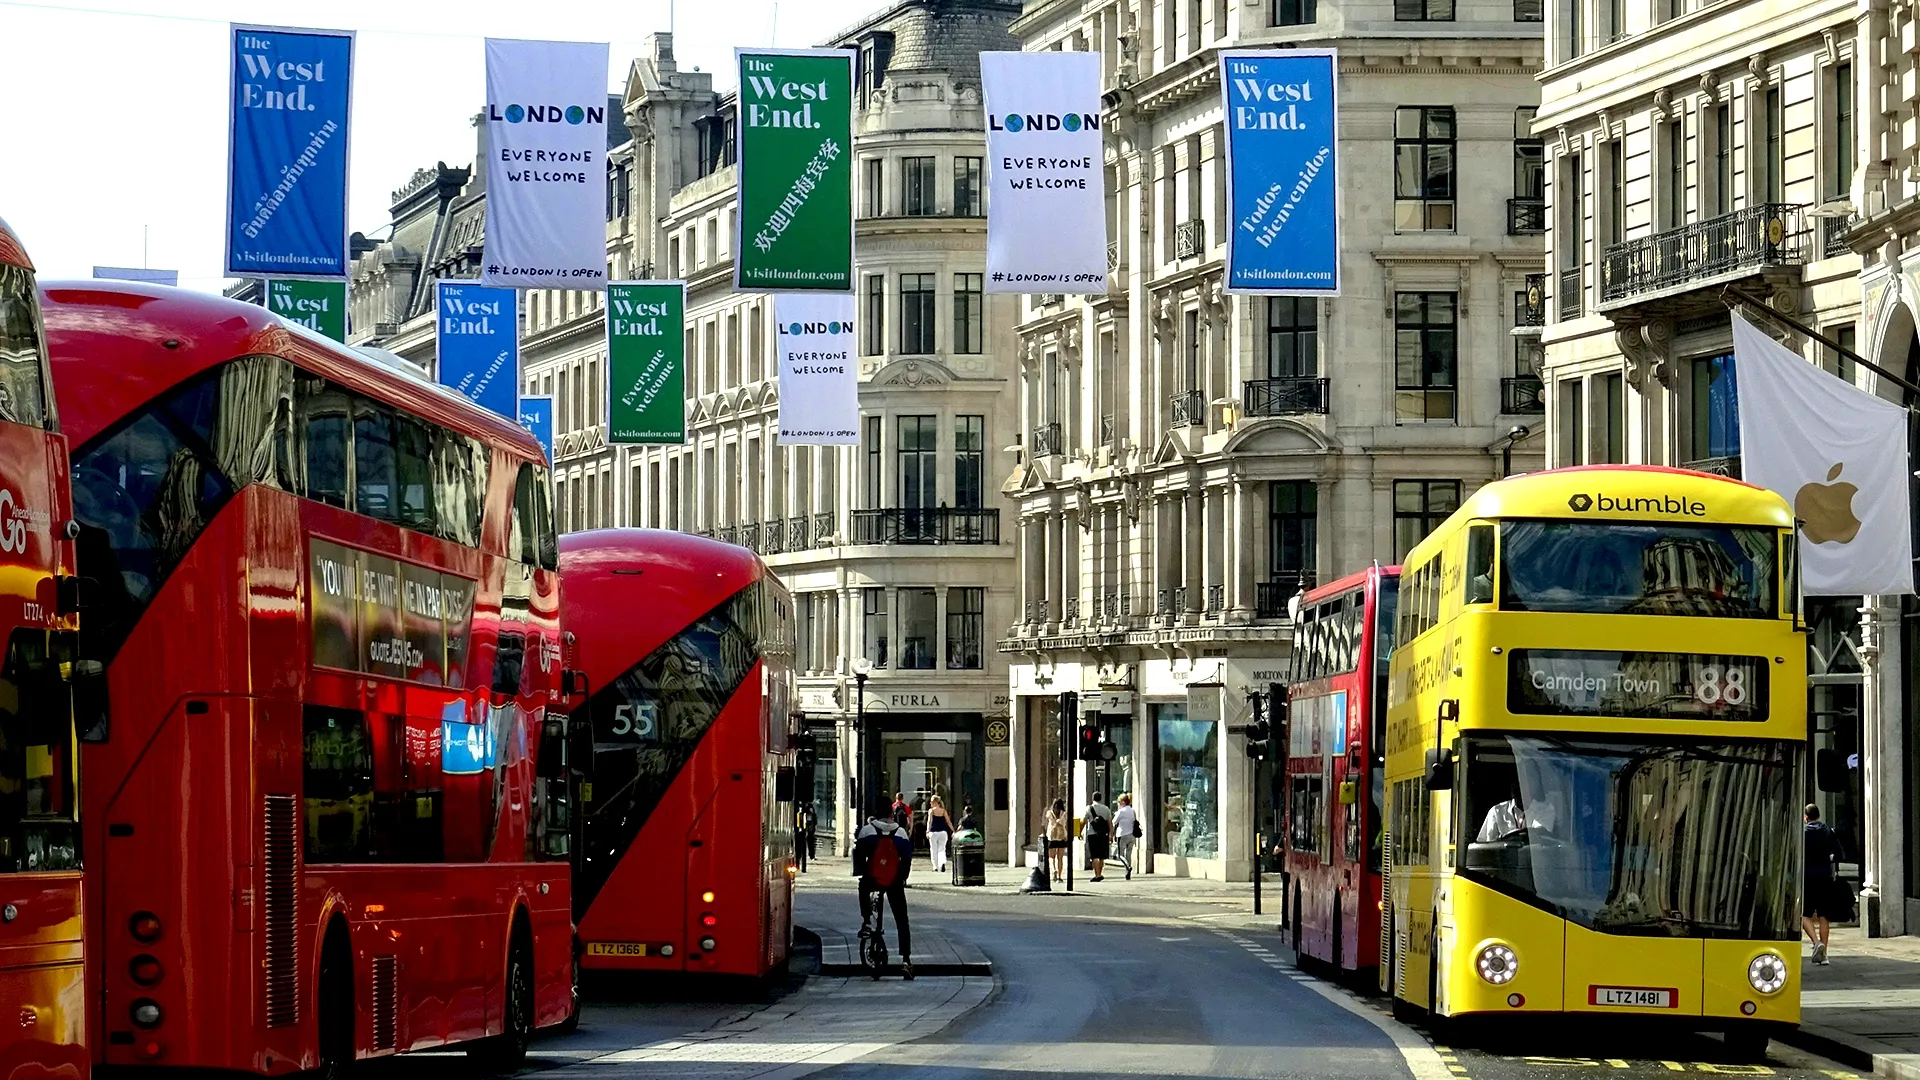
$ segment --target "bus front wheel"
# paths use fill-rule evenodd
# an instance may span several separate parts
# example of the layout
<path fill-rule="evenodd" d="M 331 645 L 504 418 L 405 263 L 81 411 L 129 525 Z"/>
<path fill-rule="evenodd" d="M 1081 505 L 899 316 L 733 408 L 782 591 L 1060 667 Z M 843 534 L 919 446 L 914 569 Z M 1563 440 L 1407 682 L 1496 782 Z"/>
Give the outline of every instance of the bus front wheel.
<path fill-rule="evenodd" d="M 531 1039 L 535 1010 L 532 951 L 529 937 L 521 926 L 516 925 L 508 958 L 504 986 L 505 995 L 502 1033 L 472 1045 L 468 1055 L 488 1074 L 498 1075 L 514 1072 L 524 1064 Z"/>

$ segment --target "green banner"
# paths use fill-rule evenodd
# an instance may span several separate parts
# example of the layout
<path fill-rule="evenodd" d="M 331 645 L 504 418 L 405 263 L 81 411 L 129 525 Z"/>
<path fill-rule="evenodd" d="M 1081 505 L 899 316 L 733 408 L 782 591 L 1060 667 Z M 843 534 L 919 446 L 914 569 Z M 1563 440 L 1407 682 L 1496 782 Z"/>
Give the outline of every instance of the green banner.
<path fill-rule="evenodd" d="M 342 281 L 321 281 L 270 279 L 266 282 L 267 307 L 274 313 L 309 328 L 330 339 L 344 343 L 347 337 L 347 284 Z"/>
<path fill-rule="evenodd" d="M 736 290 L 770 292 L 853 292 L 852 53 L 840 50 L 736 50 L 739 70 L 739 209 L 734 265 Z"/>
<path fill-rule="evenodd" d="M 615 282 L 608 285 L 606 314 L 609 391 L 609 441 L 620 443 L 675 444 L 685 443 L 684 340 L 685 282 Z"/>

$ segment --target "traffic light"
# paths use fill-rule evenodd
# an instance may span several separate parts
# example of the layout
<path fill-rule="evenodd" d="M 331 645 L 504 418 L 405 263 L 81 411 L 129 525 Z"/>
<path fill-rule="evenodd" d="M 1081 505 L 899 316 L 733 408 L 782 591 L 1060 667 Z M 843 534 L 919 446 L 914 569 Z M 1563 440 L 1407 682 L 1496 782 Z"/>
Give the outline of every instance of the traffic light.
<path fill-rule="evenodd" d="M 1266 759 L 1271 754 L 1271 725 L 1263 719 L 1256 719 L 1246 727 L 1246 753 L 1249 758 L 1257 761 Z"/>
<path fill-rule="evenodd" d="M 1078 728 L 1078 759 L 1084 761 L 1095 761 L 1102 760 L 1099 755 L 1101 742 L 1099 729 L 1093 725 L 1084 725 Z"/>

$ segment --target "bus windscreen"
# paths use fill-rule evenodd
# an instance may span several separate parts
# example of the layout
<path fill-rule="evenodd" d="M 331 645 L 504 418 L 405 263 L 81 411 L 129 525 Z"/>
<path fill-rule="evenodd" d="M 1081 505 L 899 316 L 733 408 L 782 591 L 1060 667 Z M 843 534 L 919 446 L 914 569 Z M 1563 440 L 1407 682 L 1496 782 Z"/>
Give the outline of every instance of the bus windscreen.
<path fill-rule="evenodd" d="M 1781 615 L 1777 589 L 1780 534 L 1775 528 L 1667 523 L 1596 523 L 1550 520 L 1509 520 L 1500 524 L 1500 607 L 1505 610 L 1592 614 L 1616 614 L 1778 619 Z"/>

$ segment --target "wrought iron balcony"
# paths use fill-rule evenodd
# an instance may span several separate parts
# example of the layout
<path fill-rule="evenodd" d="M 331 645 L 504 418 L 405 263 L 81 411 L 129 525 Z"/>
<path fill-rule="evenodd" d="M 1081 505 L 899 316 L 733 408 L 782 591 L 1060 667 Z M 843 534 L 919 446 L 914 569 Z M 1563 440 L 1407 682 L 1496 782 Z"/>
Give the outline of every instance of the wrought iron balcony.
<path fill-rule="evenodd" d="M 1243 384 L 1242 411 L 1246 416 L 1287 416 L 1328 413 L 1329 409 L 1329 380 L 1323 377 L 1297 376 L 1247 381 Z"/>
<path fill-rule="evenodd" d="M 1206 588 L 1205 613 L 1207 618 L 1211 620 L 1219 619 L 1224 609 L 1224 584 L 1209 584 Z"/>
<path fill-rule="evenodd" d="M 853 510 L 852 517 L 853 542 L 857 544 L 915 544 L 992 545 L 1000 542 L 1000 513 L 999 509 L 937 507 Z"/>
<path fill-rule="evenodd" d="M 1844 217 L 1827 217 L 1821 219 L 1822 258 L 1833 258 L 1848 255 L 1852 251 L 1845 240 L 1845 236 L 1857 223 L 1857 218 L 1850 216 Z"/>
<path fill-rule="evenodd" d="M 1540 415 L 1545 413 L 1544 388 L 1543 380 L 1537 376 L 1502 377 L 1501 383 L 1502 405 L 1501 410 L 1502 414 L 1525 415 Z"/>
<path fill-rule="evenodd" d="M 1039 294 L 1035 297 L 1034 304 L 1035 308 L 1064 305 L 1066 298 L 1063 293 L 1052 293 L 1048 294 Z"/>
<path fill-rule="evenodd" d="M 1558 315 L 1561 321 L 1569 321 L 1580 317 L 1584 309 L 1584 276 L 1582 267 L 1573 267 L 1559 271 L 1557 286 Z"/>
<path fill-rule="evenodd" d="M 1260 618 L 1287 618 L 1289 601 L 1296 595 L 1314 586 L 1314 572 L 1309 570 L 1296 571 L 1283 571 L 1275 573 L 1269 581 L 1255 583 L 1255 615 Z"/>
<path fill-rule="evenodd" d="M 1174 240 L 1174 255 L 1176 260 L 1201 257 L 1204 255 L 1206 243 L 1204 219 L 1194 218 L 1180 223 L 1175 227 Z"/>
<path fill-rule="evenodd" d="M 766 555 L 775 555 L 784 553 L 787 526 L 785 520 L 775 520 L 763 524 L 761 538 L 761 554 Z"/>
<path fill-rule="evenodd" d="M 1681 463 L 1682 468 L 1738 480 L 1742 478 L 1741 459 L 1738 455 L 1705 458 Z"/>
<path fill-rule="evenodd" d="M 797 515 L 788 518 L 786 522 L 786 550 L 795 552 L 803 550 L 809 546 L 809 518 L 804 515 Z"/>
<path fill-rule="evenodd" d="M 832 543 L 836 527 L 835 513 L 831 511 L 816 513 L 813 517 L 813 537 L 815 546 L 828 546 Z"/>
<path fill-rule="evenodd" d="M 1105 593 L 1104 606 L 1104 613 L 1106 618 L 1111 621 L 1117 621 L 1122 615 L 1123 611 L 1119 591 L 1111 590 Z"/>
<path fill-rule="evenodd" d="M 1173 612 L 1177 614 L 1187 611 L 1188 588 L 1184 586 L 1177 586 L 1172 590 L 1173 596 Z"/>
<path fill-rule="evenodd" d="M 740 545 L 753 550 L 757 553 L 763 553 L 761 545 L 761 527 L 756 523 L 739 526 L 738 541 Z"/>
<path fill-rule="evenodd" d="M 1600 298 L 1602 306 L 1616 306 L 1670 291 L 1695 290 L 1773 268 L 1802 266 L 1808 258 L 1810 241 L 1800 205 L 1769 202 L 1606 248 L 1603 260 Z"/>
<path fill-rule="evenodd" d="M 1171 615 L 1174 611 L 1174 591 L 1170 589 L 1159 589 L 1156 595 L 1156 613 L 1162 615 Z"/>
<path fill-rule="evenodd" d="M 1065 625 L 1069 627 L 1076 627 L 1079 620 L 1080 603 L 1078 597 L 1069 597 L 1064 600 L 1065 614 Z"/>
<path fill-rule="evenodd" d="M 1516 327 L 1544 327 L 1546 320 L 1547 274 L 1527 274 L 1524 280 L 1525 290 L 1516 301 L 1514 322 Z"/>
<path fill-rule="evenodd" d="M 1170 404 L 1170 426 L 1174 427 L 1203 426 L 1205 421 L 1206 405 L 1203 391 L 1196 389 L 1178 393 L 1172 396 Z"/>
<path fill-rule="evenodd" d="M 1544 198 L 1512 198 L 1507 201 L 1507 231 L 1509 235 L 1531 235 L 1544 234 L 1547 230 L 1547 219 Z"/>
<path fill-rule="evenodd" d="M 1120 246 L 1118 242 L 1111 242 L 1106 246 L 1107 270 L 1111 273 L 1117 271 L 1120 265 Z"/>
<path fill-rule="evenodd" d="M 1038 621 L 1045 624 L 1049 619 L 1050 600 L 1044 598 L 1037 601 L 1036 605 Z"/>
<path fill-rule="evenodd" d="M 733 544 L 738 543 L 738 530 L 733 526 L 722 526 L 716 530 L 715 538 L 724 543 Z"/>
<path fill-rule="evenodd" d="M 1131 617 L 1133 605 L 1133 599 L 1131 591 L 1120 594 L 1120 616 L 1124 618 Z"/>
<path fill-rule="evenodd" d="M 1114 443 L 1116 434 L 1115 416 L 1111 412 L 1101 416 L 1099 441 L 1103 445 L 1110 445 Z"/>
<path fill-rule="evenodd" d="M 1062 450 L 1062 426 L 1057 422 L 1036 426 L 1032 432 L 1032 443 L 1031 452 L 1033 457 L 1039 457 L 1059 454 Z"/>

